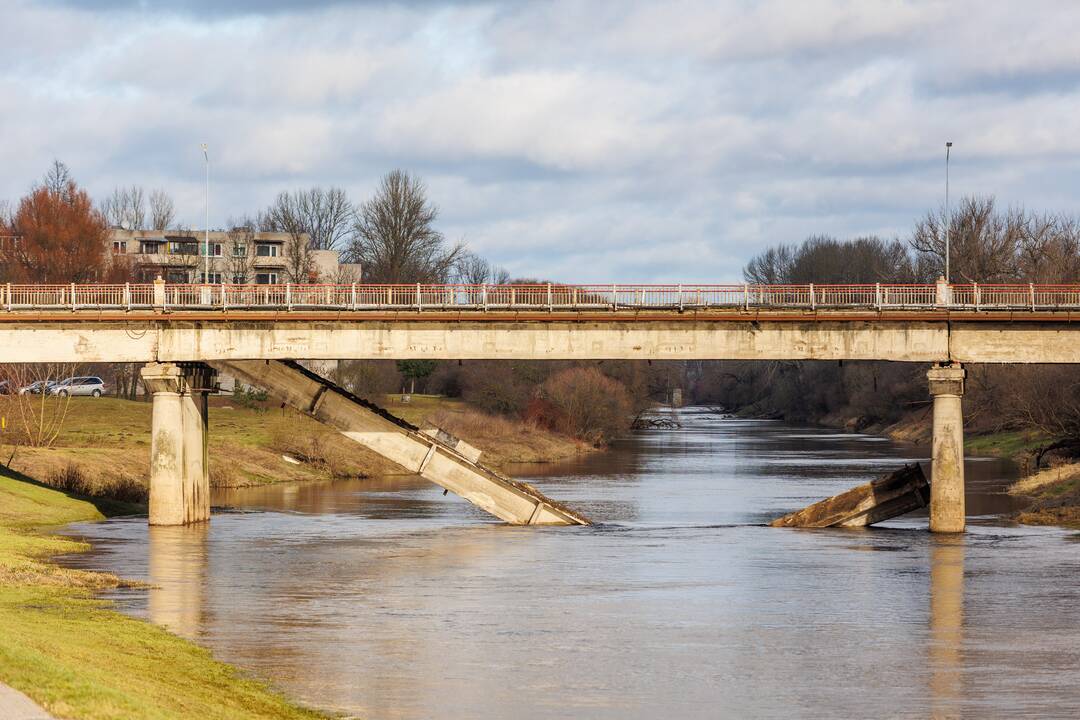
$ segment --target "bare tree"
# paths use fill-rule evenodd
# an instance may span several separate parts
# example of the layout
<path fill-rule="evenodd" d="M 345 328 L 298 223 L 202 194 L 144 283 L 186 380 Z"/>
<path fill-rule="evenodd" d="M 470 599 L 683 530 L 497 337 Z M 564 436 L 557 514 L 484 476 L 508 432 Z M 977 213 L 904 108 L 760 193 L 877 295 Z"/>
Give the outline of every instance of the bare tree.
<path fill-rule="evenodd" d="M 226 278 L 228 282 L 240 284 L 251 282 L 253 278 L 255 258 L 255 246 L 254 239 L 258 221 L 246 217 L 238 219 L 231 219 L 228 224 L 230 228 L 227 232 L 228 242 L 225 249 L 226 259 Z"/>
<path fill-rule="evenodd" d="M 965 197 L 949 218 L 949 235 L 951 280 L 962 282 L 1006 282 L 1017 279 L 1020 251 L 1023 239 L 1031 234 L 1031 219 L 1022 210 L 1014 209 L 1003 214 L 996 212 L 994 197 L 977 198 Z M 930 213 L 917 222 L 911 241 L 912 247 L 925 258 L 937 274 L 944 274 L 946 239 L 945 227 L 946 219 L 943 211 Z"/>
<path fill-rule="evenodd" d="M 77 373 L 77 366 L 61 364 L 0 364 L 0 379 L 7 382 L 13 393 L 0 397 L 7 409 L 4 414 L 12 418 L 15 424 L 14 432 L 18 435 L 16 443 L 34 447 L 49 447 L 54 443 L 62 428 L 69 408 L 70 396 L 54 396 L 49 394 L 48 389 L 54 383 L 69 379 Z"/>
<path fill-rule="evenodd" d="M 270 226 L 263 229 L 281 232 L 291 232 L 295 230 L 308 236 L 311 250 L 336 250 L 351 231 L 353 208 L 344 191 L 339 188 L 313 187 L 309 189 L 280 193 L 265 213 Z"/>
<path fill-rule="evenodd" d="M 285 273 L 288 281 L 294 283 L 305 283 L 313 280 L 314 268 L 314 258 L 309 237 L 305 229 L 304 219 L 293 194 L 281 192 L 274 201 L 258 218 L 258 228 L 264 231 L 286 233 L 288 237 L 285 243 L 284 252 Z"/>
<path fill-rule="evenodd" d="M 42 184 L 46 188 L 57 195 L 64 195 L 73 179 L 67 165 L 58 159 L 54 159 L 53 163 L 46 172 Z"/>
<path fill-rule="evenodd" d="M 463 251 L 454 269 L 454 275 L 457 282 L 470 285 L 493 284 L 508 284 L 511 278 L 510 274 L 506 269 L 493 266 L 489 261 L 474 253 L 467 251 Z"/>
<path fill-rule="evenodd" d="M 791 271 L 794 260 L 795 250 L 792 245 L 780 245 L 769 248 L 752 258 L 743 271 L 744 278 L 748 283 L 761 284 L 781 284 L 790 282 Z"/>
<path fill-rule="evenodd" d="M 428 201 L 425 185 L 420 179 L 400 170 L 395 170 L 385 176 L 372 199 L 357 208 L 354 225 L 355 236 L 349 248 L 350 257 L 362 264 L 365 281 L 388 283 L 423 282 L 445 282 L 454 270 L 466 248 L 460 243 L 448 247 L 443 235 L 432 226 L 438 215 L 438 208 Z"/>
<path fill-rule="evenodd" d="M 149 198 L 150 214 L 150 221 L 151 229 L 161 231 L 168 229 L 173 223 L 176 216 L 174 203 L 171 197 L 162 189 L 157 189 L 152 191 Z"/>
<path fill-rule="evenodd" d="M 133 185 L 129 187 L 116 187 L 111 195 L 101 203 L 100 209 L 111 227 L 119 227 L 129 230 L 139 230 L 144 229 L 146 220 L 145 203 L 145 191 L 139 186 Z"/>

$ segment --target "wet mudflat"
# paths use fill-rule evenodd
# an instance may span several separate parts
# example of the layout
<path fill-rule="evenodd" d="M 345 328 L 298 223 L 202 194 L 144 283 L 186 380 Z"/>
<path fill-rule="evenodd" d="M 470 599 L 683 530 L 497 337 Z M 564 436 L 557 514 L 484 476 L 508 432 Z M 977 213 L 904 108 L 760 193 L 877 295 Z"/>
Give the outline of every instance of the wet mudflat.
<path fill-rule="evenodd" d="M 283 486 L 219 493 L 214 505 L 233 507 L 202 527 L 147 529 L 144 517 L 73 527 L 97 549 L 67 562 L 153 582 L 157 589 L 111 593 L 124 611 L 162 623 L 313 705 L 371 718 L 556 718 L 933 716 L 1032 717 L 1080 715 L 1080 546 L 1074 533 L 1054 528 L 1009 527 L 993 516 L 1014 506 L 1001 490 L 1016 474 L 1006 461 L 976 458 L 967 464 L 971 531 L 960 539 L 929 536 L 924 515 L 913 514 L 870 530 L 784 530 L 761 526 L 776 516 L 923 457 L 927 450 L 878 439 L 760 421 L 732 420 L 694 409 L 681 411 L 683 429 L 654 430 L 627 440 L 615 450 L 557 466 L 520 468 L 519 475 L 601 522 L 589 528 L 513 528 L 496 524 L 470 506 L 417 478 Z"/>

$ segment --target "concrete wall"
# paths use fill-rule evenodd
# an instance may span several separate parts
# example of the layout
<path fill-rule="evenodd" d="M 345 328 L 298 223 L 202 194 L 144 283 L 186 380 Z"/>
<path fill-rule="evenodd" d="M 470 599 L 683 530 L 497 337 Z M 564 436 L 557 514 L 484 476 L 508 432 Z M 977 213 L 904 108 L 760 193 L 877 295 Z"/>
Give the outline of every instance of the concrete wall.
<path fill-rule="evenodd" d="M 251 359 L 567 359 L 764 359 L 883 360 L 918 362 L 1031 363 L 1080 363 L 1080 324 L 1052 323 L 951 323 L 923 321 L 776 321 L 634 320 L 526 321 L 454 319 L 259 321 L 232 319 L 227 321 L 141 320 L 134 315 L 121 322 L 56 321 L 52 322 L 0 322 L 0 362 L 119 362 L 236 360 Z"/>

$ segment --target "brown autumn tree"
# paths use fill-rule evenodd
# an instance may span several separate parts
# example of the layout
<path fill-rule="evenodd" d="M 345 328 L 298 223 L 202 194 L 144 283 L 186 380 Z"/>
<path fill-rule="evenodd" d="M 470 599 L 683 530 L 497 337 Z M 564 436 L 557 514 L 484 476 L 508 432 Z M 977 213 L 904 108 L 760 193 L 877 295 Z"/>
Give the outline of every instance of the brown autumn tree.
<path fill-rule="evenodd" d="M 21 199 L 11 218 L 9 232 L 17 238 L 0 246 L 0 262 L 12 282 L 27 283 L 46 283 L 119 281 L 129 272 L 122 263 L 114 263 L 107 251 L 108 226 L 105 217 L 95 208 L 90 196 L 67 175 L 64 167 L 62 178 L 54 168 L 44 182 Z"/>

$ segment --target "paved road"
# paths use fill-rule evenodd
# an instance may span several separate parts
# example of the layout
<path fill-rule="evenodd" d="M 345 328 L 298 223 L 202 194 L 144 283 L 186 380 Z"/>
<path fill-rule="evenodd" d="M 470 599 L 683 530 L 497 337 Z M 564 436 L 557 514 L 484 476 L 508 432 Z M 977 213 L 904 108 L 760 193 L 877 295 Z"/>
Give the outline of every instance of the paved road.
<path fill-rule="evenodd" d="M 0 717 L 4 720 L 54 720 L 53 716 L 48 713 L 24 694 L 0 682 Z"/>

